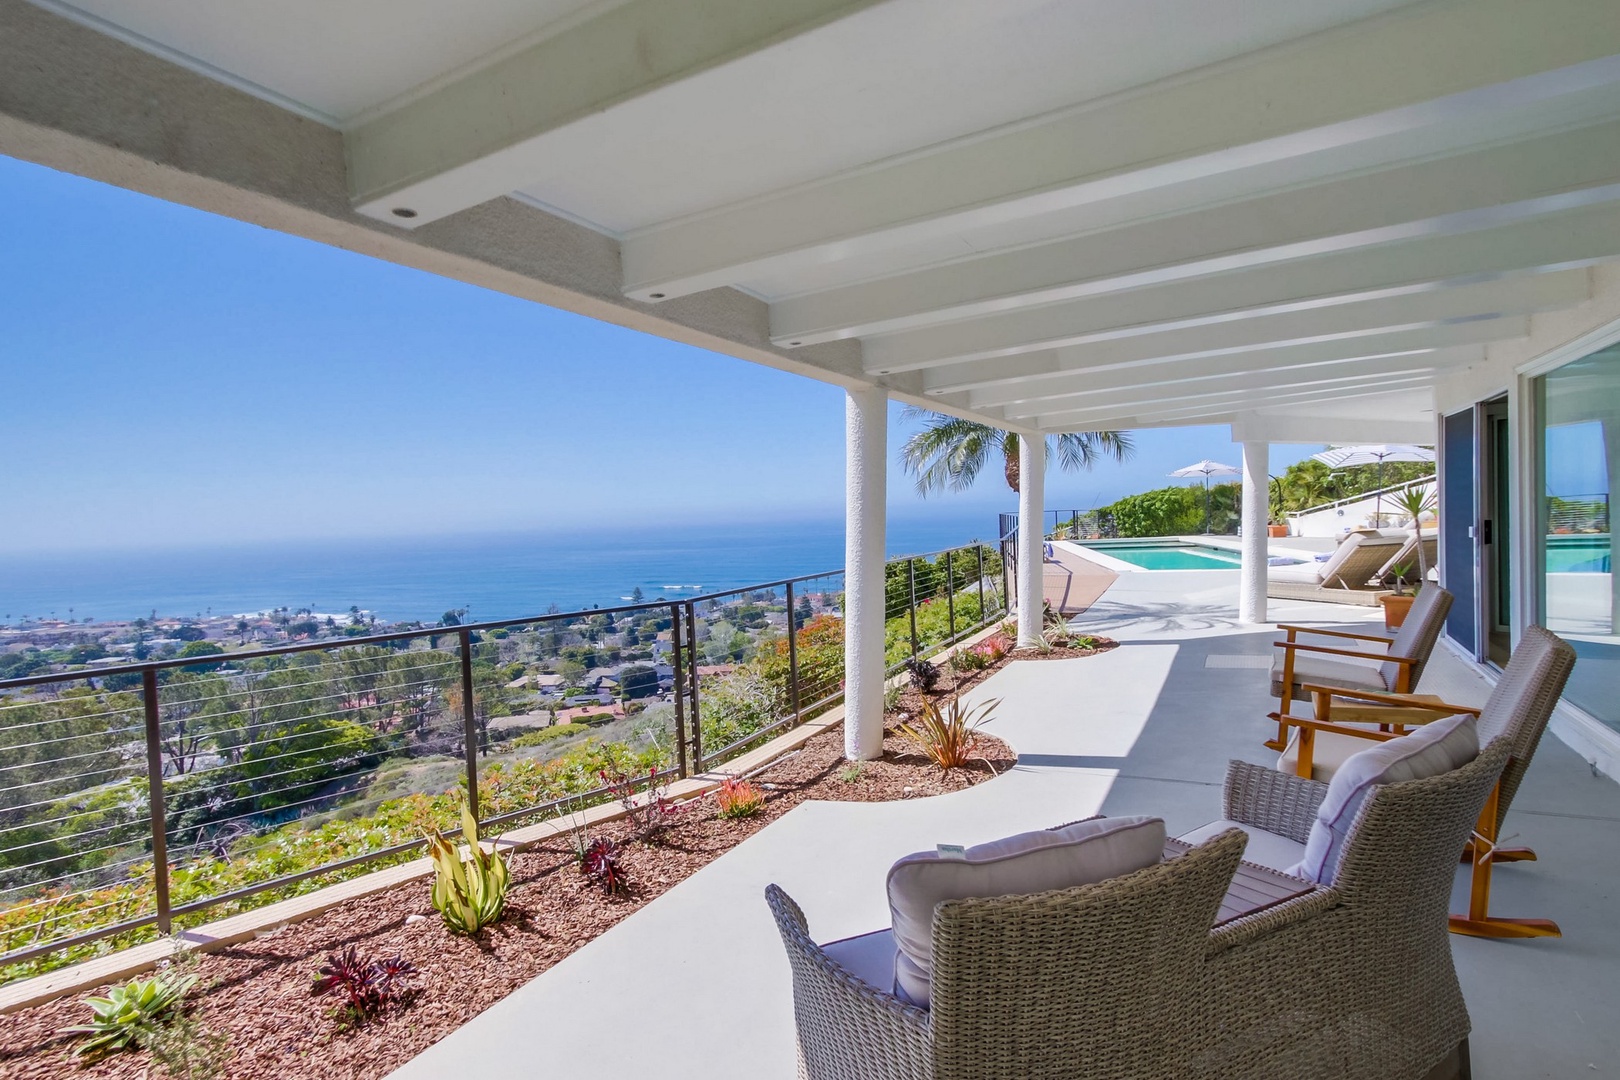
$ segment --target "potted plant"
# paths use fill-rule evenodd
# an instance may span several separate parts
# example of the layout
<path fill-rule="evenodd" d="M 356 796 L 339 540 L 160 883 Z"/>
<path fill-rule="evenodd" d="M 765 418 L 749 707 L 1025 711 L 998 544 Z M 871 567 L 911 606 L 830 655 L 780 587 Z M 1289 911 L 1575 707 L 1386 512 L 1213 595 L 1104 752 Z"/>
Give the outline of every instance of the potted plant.
<path fill-rule="evenodd" d="M 1380 603 L 1384 606 L 1386 629 L 1393 631 L 1402 625 L 1418 590 L 1427 579 L 1428 567 L 1421 532 L 1421 518 L 1435 509 L 1436 503 L 1433 488 L 1428 486 L 1408 488 L 1393 497 L 1391 501 L 1395 507 L 1409 517 L 1414 537 L 1418 568 L 1412 594 L 1407 594 L 1405 590 L 1409 565 L 1400 563 L 1391 569 L 1396 593 L 1380 597 Z"/>
<path fill-rule="evenodd" d="M 1402 625 L 1416 597 L 1416 585 L 1412 593 L 1407 593 L 1405 589 L 1407 574 L 1410 568 L 1407 564 L 1401 563 L 1391 568 L 1391 575 L 1395 589 L 1395 593 L 1380 595 L 1378 599 L 1383 608 L 1386 629 L 1393 632 Z"/>
<path fill-rule="evenodd" d="M 1271 476 L 1270 483 L 1268 537 L 1277 538 L 1289 536 L 1287 517 L 1285 490 L 1282 477 Z"/>

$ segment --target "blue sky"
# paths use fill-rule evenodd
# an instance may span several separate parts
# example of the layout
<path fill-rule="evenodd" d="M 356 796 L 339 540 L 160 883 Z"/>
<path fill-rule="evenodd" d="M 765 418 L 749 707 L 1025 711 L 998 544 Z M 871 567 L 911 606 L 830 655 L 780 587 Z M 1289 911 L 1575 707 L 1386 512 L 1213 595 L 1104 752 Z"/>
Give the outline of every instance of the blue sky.
<path fill-rule="evenodd" d="M 842 512 L 842 391 L 830 386 L 0 156 L 0 319 L 0 429 L 5 432 L 0 551 L 211 545 L 289 539 L 569 528 L 600 523 L 833 516 Z M 1048 506 L 1084 509 L 1167 482 L 1166 472 L 1205 457 L 1240 464 L 1225 427 L 1141 431 L 1133 462 L 1048 478 Z M 969 493 L 920 499 L 891 459 L 890 517 L 972 519 L 1014 504 L 994 469 Z M 1273 447 L 1272 472 L 1321 448 Z M 891 408 L 891 451 L 907 433 L 898 403 Z"/>

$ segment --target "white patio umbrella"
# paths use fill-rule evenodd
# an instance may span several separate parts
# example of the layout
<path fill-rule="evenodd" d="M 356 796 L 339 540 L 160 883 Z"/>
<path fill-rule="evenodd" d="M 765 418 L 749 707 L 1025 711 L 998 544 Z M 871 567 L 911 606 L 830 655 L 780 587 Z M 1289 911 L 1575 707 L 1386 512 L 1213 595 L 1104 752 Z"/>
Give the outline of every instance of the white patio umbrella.
<path fill-rule="evenodd" d="M 1377 464 L 1378 470 L 1376 486 L 1379 492 L 1375 500 L 1375 522 L 1381 519 L 1382 468 L 1386 461 L 1405 462 L 1433 462 L 1437 459 L 1434 451 L 1420 446 L 1408 444 L 1369 444 L 1353 446 L 1332 447 L 1312 457 L 1335 469 L 1358 465 Z"/>
<path fill-rule="evenodd" d="M 1167 475 L 1177 478 L 1186 478 L 1201 475 L 1204 481 L 1205 497 L 1204 501 L 1205 517 L 1205 532 L 1209 533 L 1209 477 L 1213 475 L 1239 475 L 1240 469 L 1207 459 L 1203 459 L 1197 463 L 1174 471 Z"/>

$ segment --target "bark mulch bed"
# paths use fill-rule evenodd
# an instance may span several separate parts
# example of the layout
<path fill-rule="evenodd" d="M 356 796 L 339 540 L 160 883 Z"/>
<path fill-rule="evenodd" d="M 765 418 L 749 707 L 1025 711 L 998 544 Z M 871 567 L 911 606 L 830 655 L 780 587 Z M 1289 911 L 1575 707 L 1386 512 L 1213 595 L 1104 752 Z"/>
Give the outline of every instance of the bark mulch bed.
<path fill-rule="evenodd" d="M 620 859 L 632 882 L 629 896 L 608 897 L 578 873 L 574 843 L 563 837 L 514 856 L 505 920 L 472 939 L 448 933 L 430 903 L 428 882 L 415 882 L 363 899 L 260 938 L 195 960 L 200 980 L 188 1006 L 203 1032 L 226 1034 L 231 1054 L 224 1076 L 255 1080 L 316 1074 L 327 1080 L 382 1077 L 806 799 L 873 802 L 934 795 L 963 789 L 1011 768 L 1016 756 L 1003 741 L 982 735 L 981 757 L 968 767 L 941 774 L 907 737 L 887 729 L 882 758 L 852 767 L 843 761 L 841 725 L 816 736 L 754 778 L 767 794 L 760 813 L 741 820 L 720 820 L 712 796 L 685 805 L 654 841 L 627 844 Z M 0 1075 L 9 1078 L 139 1078 L 160 1075 L 145 1052 L 119 1052 L 85 1065 L 70 1057 L 76 1040 L 57 1032 L 89 1018 L 79 995 L 20 1011 L 0 1023 Z M 313 975 L 327 953 L 351 944 L 372 959 L 400 954 L 417 967 L 410 994 L 374 1022 L 345 1031 L 334 1018 L 334 997 L 311 998 Z M 1020 651 L 980 671 L 958 672 L 944 664 L 934 693 L 925 695 L 908 686 L 889 718 L 893 723 L 916 715 L 925 700 L 943 701 L 976 685 L 1010 661 L 1073 658 L 1111 649 L 1117 643 L 1096 638 L 1096 647 Z M 631 826 L 619 821 L 593 830 L 591 835 L 626 840 Z"/>

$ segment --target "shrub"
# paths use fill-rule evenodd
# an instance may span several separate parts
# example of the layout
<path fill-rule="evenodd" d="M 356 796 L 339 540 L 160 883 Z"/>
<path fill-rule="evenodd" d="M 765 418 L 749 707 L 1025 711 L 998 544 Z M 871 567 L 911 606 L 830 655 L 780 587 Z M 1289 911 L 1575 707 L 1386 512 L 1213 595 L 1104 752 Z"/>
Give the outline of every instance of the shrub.
<path fill-rule="evenodd" d="M 905 666 L 913 687 L 924 693 L 932 693 L 937 686 L 941 673 L 937 665 L 920 656 L 909 659 Z"/>
<path fill-rule="evenodd" d="M 979 745 L 978 727 L 987 720 L 999 703 L 999 699 L 989 701 L 969 710 L 959 698 L 953 698 L 942 706 L 932 702 L 924 704 L 918 723 L 901 725 L 900 730 L 917 743 L 920 749 L 944 772 L 965 765 Z"/>
<path fill-rule="evenodd" d="M 646 791 L 644 796 L 638 797 L 636 791 L 643 778 L 618 769 L 599 771 L 599 778 L 621 805 L 631 826 L 633 839 L 644 841 L 649 840 L 666 826 L 670 817 L 677 812 L 677 807 L 668 799 L 668 782 L 660 783 L 656 766 L 649 766 L 645 775 Z"/>
<path fill-rule="evenodd" d="M 509 746 L 514 749 L 541 745 L 560 739 L 589 732 L 590 728 L 583 723 L 569 723 L 550 726 L 519 735 L 510 742 Z"/>
<path fill-rule="evenodd" d="M 366 959 L 353 944 L 328 955 L 325 962 L 318 971 L 311 992 L 314 997 L 336 992 L 342 999 L 338 1017 L 346 1024 L 357 1026 L 376 1016 L 400 997 L 403 986 L 415 973 L 415 966 L 398 954 L 375 961 Z"/>
<path fill-rule="evenodd" d="M 83 1001 L 92 1010 L 92 1020 L 87 1024 L 63 1029 L 64 1033 L 86 1034 L 92 1036 L 74 1051 L 74 1056 L 93 1059 L 113 1050 L 135 1046 L 161 1022 L 163 1016 L 178 1006 L 197 981 L 196 975 L 174 976 L 160 974 L 146 979 L 135 979 L 124 985 L 111 988 L 107 997 L 88 997 Z"/>
<path fill-rule="evenodd" d="M 716 795 L 719 817 L 726 819 L 740 819 L 750 817 L 758 813 L 764 806 L 766 799 L 765 793 L 758 786 L 747 780 L 728 779 L 724 780 Z"/>
<path fill-rule="evenodd" d="M 432 891 L 432 902 L 452 932 L 470 935 L 499 920 L 503 913 L 510 879 L 506 859 L 501 853 L 484 851 L 478 840 L 476 821 L 468 809 L 463 807 L 463 837 L 467 841 L 468 859 L 463 862 L 458 846 L 436 830 L 431 831 L 427 840 L 437 876 Z"/>
<path fill-rule="evenodd" d="M 581 872 L 591 881 L 603 889 L 604 893 L 611 896 L 628 894 L 629 889 L 629 876 L 619 862 L 619 846 L 610 838 L 600 837 L 589 842 L 579 854 Z"/>
<path fill-rule="evenodd" d="M 864 769 L 861 762 L 855 761 L 847 764 L 838 771 L 837 778 L 846 784 L 856 782 L 861 779 Z"/>

